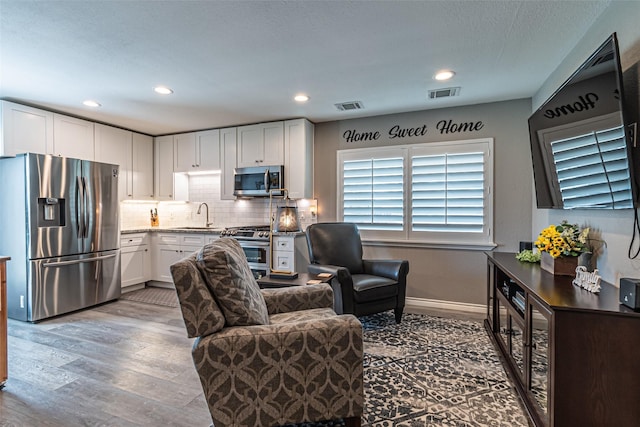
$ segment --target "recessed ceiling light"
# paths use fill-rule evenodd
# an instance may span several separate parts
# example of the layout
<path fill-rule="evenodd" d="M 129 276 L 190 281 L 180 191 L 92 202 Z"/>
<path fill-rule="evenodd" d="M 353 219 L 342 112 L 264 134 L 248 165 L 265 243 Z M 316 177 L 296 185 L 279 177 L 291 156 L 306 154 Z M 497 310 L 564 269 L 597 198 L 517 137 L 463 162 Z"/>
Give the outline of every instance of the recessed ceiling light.
<path fill-rule="evenodd" d="M 309 100 L 310 99 L 309 96 L 303 94 L 299 94 L 294 97 L 294 99 L 295 101 L 300 102 L 305 102 Z"/>
<path fill-rule="evenodd" d="M 434 79 L 440 81 L 448 80 L 452 78 L 455 74 L 455 72 L 450 70 L 442 70 L 444 71 L 440 71 L 434 75 Z"/>
<path fill-rule="evenodd" d="M 173 93 L 173 90 L 164 86 L 158 86 L 154 88 L 154 91 L 160 94 L 164 95 L 168 95 Z"/>
<path fill-rule="evenodd" d="M 83 105 L 90 107 L 96 108 L 101 106 L 101 104 L 95 101 L 91 100 L 85 100 L 83 103 Z"/>

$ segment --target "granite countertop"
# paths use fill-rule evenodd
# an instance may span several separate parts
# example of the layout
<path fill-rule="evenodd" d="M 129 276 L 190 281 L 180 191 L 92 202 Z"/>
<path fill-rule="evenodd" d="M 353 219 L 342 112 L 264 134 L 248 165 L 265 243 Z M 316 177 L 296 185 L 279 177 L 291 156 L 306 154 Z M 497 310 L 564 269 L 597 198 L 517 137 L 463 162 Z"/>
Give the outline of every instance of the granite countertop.
<path fill-rule="evenodd" d="M 145 233 L 146 232 L 158 232 L 181 233 L 187 233 L 210 234 L 219 234 L 223 230 L 220 228 L 215 228 L 193 227 L 174 227 L 170 228 L 152 227 L 147 228 L 133 229 L 121 230 L 121 234 Z"/>

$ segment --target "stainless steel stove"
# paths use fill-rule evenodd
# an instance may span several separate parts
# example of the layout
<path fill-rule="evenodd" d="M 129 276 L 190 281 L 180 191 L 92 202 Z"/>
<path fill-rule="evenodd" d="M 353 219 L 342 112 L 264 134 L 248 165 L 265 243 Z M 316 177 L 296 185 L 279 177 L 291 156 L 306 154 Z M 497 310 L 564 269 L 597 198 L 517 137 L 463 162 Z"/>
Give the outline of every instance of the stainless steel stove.
<path fill-rule="evenodd" d="M 261 225 L 257 226 L 250 226 L 228 227 L 220 232 L 220 237 L 230 237 L 237 240 L 245 253 L 251 269 L 256 279 L 267 276 L 270 270 L 271 249 L 270 248 L 270 229 L 269 225 Z"/>

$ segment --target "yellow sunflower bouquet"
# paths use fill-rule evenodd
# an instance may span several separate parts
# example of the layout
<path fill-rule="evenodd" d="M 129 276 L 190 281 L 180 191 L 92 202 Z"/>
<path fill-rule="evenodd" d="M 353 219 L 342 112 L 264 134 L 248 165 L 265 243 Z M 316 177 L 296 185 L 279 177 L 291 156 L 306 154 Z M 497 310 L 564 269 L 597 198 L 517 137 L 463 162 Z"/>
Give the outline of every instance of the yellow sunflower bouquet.
<path fill-rule="evenodd" d="M 548 252 L 553 258 L 564 257 L 577 257 L 582 253 L 589 252 L 588 241 L 588 235 L 590 230 L 588 227 L 581 230 L 577 224 L 570 224 L 565 220 L 559 225 L 552 225 L 542 230 L 534 244 L 541 252 Z"/>

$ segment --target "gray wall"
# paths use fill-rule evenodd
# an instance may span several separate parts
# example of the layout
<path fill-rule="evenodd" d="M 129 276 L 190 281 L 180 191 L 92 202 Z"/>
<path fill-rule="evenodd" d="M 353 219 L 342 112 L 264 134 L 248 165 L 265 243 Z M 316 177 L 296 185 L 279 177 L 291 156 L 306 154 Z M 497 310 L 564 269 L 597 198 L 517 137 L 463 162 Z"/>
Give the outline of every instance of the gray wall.
<path fill-rule="evenodd" d="M 616 32 L 620 48 L 621 61 L 628 104 L 634 107 L 634 121 L 640 121 L 637 107 L 640 102 L 638 90 L 640 70 L 640 1 L 613 1 L 562 63 L 549 77 L 538 92 L 532 98 L 533 109 L 537 109 L 551 94 L 560 85 L 564 82 L 611 33 Z M 536 236 L 541 229 L 551 224 L 556 224 L 565 219 L 571 222 L 590 227 L 606 242 L 606 246 L 597 256 L 597 267 L 603 279 L 618 286 L 620 277 L 640 278 L 640 259 L 630 260 L 627 255 L 632 235 L 634 214 L 633 210 L 607 211 L 579 210 L 572 211 L 537 209 L 534 202 L 533 207 L 531 237 Z"/>
<path fill-rule="evenodd" d="M 494 138 L 494 240 L 501 251 L 517 251 L 519 240 L 530 240 L 532 205 L 532 173 L 527 120 L 531 112 L 531 104 L 529 99 L 459 107 L 321 123 L 315 125 L 314 170 L 314 193 L 318 203 L 318 221 L 325 222 L 336 220 L 337 164 L 336 150 L 378 146 L 388 146 L 430 142 L 454 141 L 489 137 Z M 410 270 L 407 297 L 477 304 L 486 304 L 486 257 L 482 251 L 436 249 L 423 247 L 369 246 L 365 245 L 365 256 L 372 258 L 400 258 L 410 260 Z M 441 134 L 436 127 L 441 120 L 457 122 L 483 122 L 480 131 L 446 134 Z M 416 137 L 389 138 L 388 130 L 397 125 L 401 128 L 420 128 L 427 126 L 427 134 Z M 346 142 L 344 136 L 345 131 L 354 129 L 360 132 L 380 132 L 380 137 L 376 141 Z"/>

